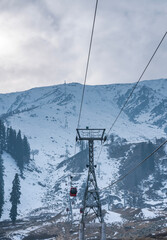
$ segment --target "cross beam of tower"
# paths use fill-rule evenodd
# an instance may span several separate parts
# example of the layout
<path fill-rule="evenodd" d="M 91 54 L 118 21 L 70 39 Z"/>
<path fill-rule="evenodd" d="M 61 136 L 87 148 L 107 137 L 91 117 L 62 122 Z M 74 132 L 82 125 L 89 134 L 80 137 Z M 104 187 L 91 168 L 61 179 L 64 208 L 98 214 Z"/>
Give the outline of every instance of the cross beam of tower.
<path fill-rule="evenodd" d="M 88 127 L 85 129 L 77 129 L 77 135 L 76 140 L 78 141 L 87 140 L 89 144 L 89 164 L 87 165 L 88 169 L 88 175 L 83 201 L 83 206 L 81 210 L 82 212 L 82 217 L 80 225 L 79 240 L 84 240 L 84 233 L 85 221 L 88 214 L 92 211 L 95 213 L 96 218 L 98 218 L 101 225 L 101 240 L 105 240 L 106 239 L 105 232 L 105 226 L 101 205 L 99 192 L 97 184 L 95 171 L 94 158 L 94 147 L 93 149 L 94 144 L 94 140 L 106 141 L 105 140 L 105 135 L 104 137 L 105 129 L 89 129 Z"/>

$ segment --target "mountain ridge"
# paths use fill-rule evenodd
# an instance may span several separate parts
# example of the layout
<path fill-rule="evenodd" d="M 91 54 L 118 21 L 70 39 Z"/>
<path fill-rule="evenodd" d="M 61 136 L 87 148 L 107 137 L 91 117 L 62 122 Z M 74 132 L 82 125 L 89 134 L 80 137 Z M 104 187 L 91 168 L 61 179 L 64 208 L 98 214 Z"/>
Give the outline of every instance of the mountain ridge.
<path fill-rule="evenodd" d="M 2 118 L 7 126 L 11 126 L 17 130 L 20 129 L 28 138 L 32 150 L 38 150 L 38 152 L 29 166 L 25 170 L 25 179 L 21 179 L 22 186 L 29 186 L 29 194 L 33 196 L 33 191 L 37 191 L 38 194 L 35 207 L 50 206 L 56 202 L 58 203 L 58 208 L 63 208 L 62 199 L 67 199 L 67 190 L 66 183 L 69 184 L 68 176 L 73 173 L 72 169 L 80 169 L 80 163 L 82 156 L 81 146 L 77 146 L 76 157 L 74 152 L 75 146 L 76 129 L 83 87 L 83 85 L 76 83 L 66 84 L 66 94 L 64 84 L 47 87 L 35 88 L 20 93 L 0 94 L 0 107 L 1 113 L 0 118 Z M 138 143 L 152 141 L 153 142 L 166 136 L 167 123 L 166 118 L 167 107 L 166 103 L 167 99 L 167 79 L 141 81 L 125 109 L 118 120 L 111 133 L 113 135 L 117 145 L 122 145 L 125 138 L 128 145 L 131 146 Z M 109 85 L 86 86 L 80 126 L 99 127 L 106 128 L 106 133 L 118 114 L 131 89 L 134 84 L 111 84 Z M 109 147 L 112 148 L 111 140 L 109 135 L 108 143 L 103 148 L 100 160 L 101 164 L 98 182 L 100 188 L 107 186 L 116 178 L 121 174 L 120 170 L 122 163 L 121 157 L 118 159 L 109 154 Z M 83 165 L 82 174 L 74 181 L 79 189 L 83 189 L 83 185 L 87 176 L 87 171 Z M 23 204 L 20 210 L 21 216 L 33 210 L 33 198 L 35 202 L 34 196 L 27 207 Z M 98 158 L 100 144 L 95 144 L 95 163 Z M 4 219 L 6 218 L 9 210 L 8 200 L 9 196 L 6 196 L 6 202 Z M 79 197 L 76 201 L 76 206 L 78 207 L 82 198 L 81 191 Z M 23 190 L 22 202 L 27 202 L 25 190 Z M 130 156 L 127 149 L 124 156 Z M 4 159 L 10 159 L 9 156 L 4 155 Z M 105 199 L 107 193 L 104 193 L 102 198 Z M 74 164 L 70 167 L 68 160 Z M 16 172 L 20 171 L 14 166 Z M 7 192 L 9 188 L 7 183 Z M 32 177 L 33 181 L 29 178 Z"/>

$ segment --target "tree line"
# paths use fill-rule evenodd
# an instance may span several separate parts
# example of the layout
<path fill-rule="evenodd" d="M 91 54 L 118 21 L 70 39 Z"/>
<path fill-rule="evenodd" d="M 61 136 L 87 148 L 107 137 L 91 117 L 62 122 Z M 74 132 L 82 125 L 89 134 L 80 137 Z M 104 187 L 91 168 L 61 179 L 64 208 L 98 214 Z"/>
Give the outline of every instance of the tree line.
<path fill-rule="evenodd" d="M 20 197 L 21 193 L 20 189 L 21 189 L 19 177 L 19 176 L 16 172 L 14 179 L 12 183 L 12 190 L 10 194 L 10 201 L 12 206 L 11 207 L 9 215 L 11 219 L 13 224 L 15 224 L 16 219 L 18 214 L 17 209 L 17 205 L 20 204 Z M 3 171 L 3 164 L 1 156 L 1 153 L 0 156 L 0 218 L 2 217 L 4 201 L 4 188 Z"/>
<path fill-rule="evenodd" d="M 30 146 L 26 136 L 24 134 L 23 138 L 21 135 L 21 131 L 15 132 L 17 131 L 11 128 L 13 127 L 7 128 L 5 126 L 1 119 L 0 121 L 0 152 L 6 151 L 8 153 L 14 158 L 21 172 L 23 171 L 24 167 L 25 164 L 29 163 L 30 157 Z"/>
<path fill-rule="evenodd" d="M 3 180 L 4 173 L 4 169 L 2 155 L 3 151 L 5 151 L 11 155 L 15 160 L 20 170 L 21 174 L 23 173 L 24 167 L 25 164 L 29 163 L 30 159 L 30 146 L 26 136 L 22 137 L 20 129 L 17 133 L 12 127 L 8 128 L 7 129 L 1 119 L 0 122 L 0 219 L 1 217 L 3 212 L 4 198 L 4 178 Z M 12 183 L 12 190 L 10 194 L 10 201 L 12 205 L 10 212 L 10 217 L 13 223 L 15 223 L 17 215 L 17 206 L 20 202 L 20 194 L 21 196 L 20 187 L 20 183 L 19 176 L 17 173 Z"/>

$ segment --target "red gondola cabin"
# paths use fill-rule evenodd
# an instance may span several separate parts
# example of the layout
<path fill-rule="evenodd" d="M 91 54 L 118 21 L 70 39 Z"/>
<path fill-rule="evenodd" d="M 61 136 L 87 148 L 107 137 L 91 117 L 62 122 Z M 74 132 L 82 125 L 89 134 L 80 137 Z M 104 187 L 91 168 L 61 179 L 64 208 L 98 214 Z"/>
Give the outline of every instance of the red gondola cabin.
<path fill-rule="evenodd" d="M 80 212 L 82 215 L 83 211 L 83 208 L 80 208 Z"/>
<path fill-rule="evenodd" d="M 77 193 L 77 188 L 75 187 L 71 187 L 70 192 L 70 196 L 75 197 L 76 197 Z"/>

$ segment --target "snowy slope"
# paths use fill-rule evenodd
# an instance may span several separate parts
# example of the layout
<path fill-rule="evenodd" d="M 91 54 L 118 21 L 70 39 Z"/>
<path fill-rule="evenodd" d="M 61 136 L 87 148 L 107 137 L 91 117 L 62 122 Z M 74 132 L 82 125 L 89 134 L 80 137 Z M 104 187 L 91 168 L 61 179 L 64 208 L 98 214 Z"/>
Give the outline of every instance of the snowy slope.
<path fill-rule="evenodd" d="M 69 175 L 72 172 L 64 166 L 58 169 L 58 165 L 69 157 L 73 156 L 75 152 L 75 142 L 76 130 L 83 86 L 77 83 L 66 84 L 66 95 L 65 92 L 65 85 L 58 85 L 49 87 L 35 88 L 27 91 L 7 94 L 0 94 L 0 103 L 1 117 L 5 122 L 7 126 L 11 126 L 16 130 L 21 129 L 22 133 L 27 136 L 33 150 L 39 150 L 39 154 L 35 155 L 35 159 L 25 170 L 24 177 L 21 181 L 22 195 L 21 204 L 19 208 L 20 214 L 24 214 L 32 210 L 42 206 L 54 206 L 60 209 L 64 203 L 61 201 L 67 199 L 67 187 L 69 190 Z M 162 79 L 158 80 L 142 81 L 138 86 L 125 110 L 120 117 L 113 129 L 112 132 L 122 138 L 126 138 L 128 142 L 132 143 L 144 141 L 151 139 L 165 137 L 167 126 L 166 118 L 167 102 L 167 79 Z M 106 128 L 107 133 L 120 110 L 133 84 L 112 84 L 114 85 L 91 86 L 86 86 L 83 106 L 81 118 L 80 127 Z M 111 161 L 106 147 L 104 147 L 100 158 L 101 164 L 100 168 L 101 172 L 97 179 L 99 187 L 104 187 L 118 176 L 119 163 L 116 158 Z M 9 213 L 9 193 L 14 172 L 18 171 L 17 167 L 9 155 L 4 153 L 5 177 L 6 200 L 4 216 L 5 219 Z M 79 174 L 79 178 L 75 183 L 80 189 L 87 176 L 87 171 L 84 167 Z M 95 163 L 99 154 L 100 146 L 97 142 L 95 150 Z M 67 118 L 68 126 L 65 126 L 65 118 Z M 80 200 L 78 199 L 75 204 L 79 204 Z M 76 151 L 79 152 L 79 146 Z"/>
<path fill-rule="evenodd" d="M 21 192 L 25 194 L 21 194 L 21 200 L 20 198 L 21 203 L 19 206 L 19 215 L 21 218 L 23 212 L 25 214 L 27 213 L 31 210 L 40 206 L 42 206 L 41 199 L 43 192 L 41 188 L 37 183 L 38 183 L 38 177 L 36 173 L 30 174 L 30 172 L 29 171 L 25 171 L 25 175 L 23 176 L 26 178 L 20 178 L 21 188 Z M 5 193 L 5 205 L 3 217 L 5 218 L 9 218 L 9 213 L 11 206 L 11 204 L 9 200 L 10 199 L 10 195 L 12 188 L 12 182 L 16 173 L 21 173 L 16 165 L 15 161 L 9 154 L 5 153 L 4 152 L 2 157 L 4 164 L 4 173 Z"/>

